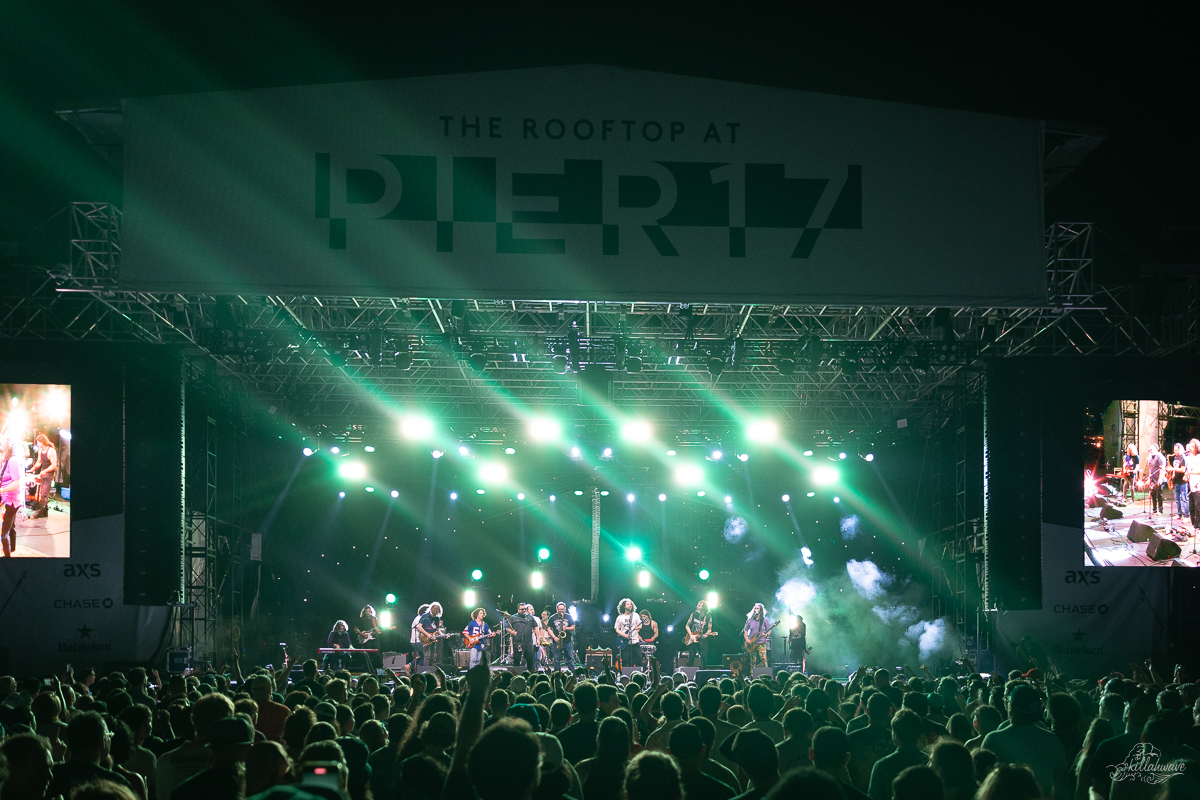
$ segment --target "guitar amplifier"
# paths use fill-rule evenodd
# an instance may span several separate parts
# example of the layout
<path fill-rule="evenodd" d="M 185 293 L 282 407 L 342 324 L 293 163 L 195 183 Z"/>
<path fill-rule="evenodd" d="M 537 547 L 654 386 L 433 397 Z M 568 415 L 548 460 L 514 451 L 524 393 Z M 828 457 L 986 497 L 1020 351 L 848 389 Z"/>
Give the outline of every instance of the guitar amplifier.
<path fill-rule="evenodd" d="M 455 649 L 455 662 L 458 669 L 465 669 L 469 668 L 471 650 L 467 649 Z"/>
<path fill-rule="evenodd" d="M 407 663 L 407 656 L 403 654 L 390 653 L 383 656 L 382 662 L 384 668 L 394 670 L 399 670 L 404 668 Z"/>
<path fill-rule="evenodd" d="M 613 654 L 611 649 L 592 649 L 590 648 L 585 651 L 585 656 L 584 663 L 589 669 L 602 670 L 605 658 L 609 659 L 611 664 Z"/>

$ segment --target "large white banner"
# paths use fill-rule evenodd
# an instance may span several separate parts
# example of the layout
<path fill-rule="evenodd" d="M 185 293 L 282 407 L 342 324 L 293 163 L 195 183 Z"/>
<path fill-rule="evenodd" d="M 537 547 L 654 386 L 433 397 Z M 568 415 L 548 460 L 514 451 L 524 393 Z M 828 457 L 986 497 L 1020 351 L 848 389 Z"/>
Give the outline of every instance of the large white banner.
<path fill-rule="evenodd" d="M 1099 678 L 1116 669 L 1129 676 L 1129 662 L 1139 663 L 1166 647 L 1169 591 L 1168 569 L 1110 567 L 1100 568 L 1082 566 L 1081 549 L 1082 529 L 1042 524 L 1042 610 L 1002 612 L 997 617 L 997 633 L 1001 652 L 1010 664 L 1022 664 L 1012 651 L 1024 638 L 1055 661 L 1070 677 Z"/>
<path fill-rule="evenodd" d="M 89 666 L 102 675 L 106 665 L 148 664 L 161 654 L 170 611 L 167 607 L 126 606 L 122 604 L 124 515 L 115 515 L 72 522 L 71 558 L 3 559 L 0 565 L 0 648 L 7 648 L 9 673 L 19 677 L 36 677 L 47 673 L 60 674 L 67 664 L 73 665 L 78 676 Z"/>
<path fill-rule="evenodd" d="M 134 99 L 124 101 L 125 199 L 120 280 L 124 288 L 224 294 L 288 292 L 451 297 L 1021 306 L 1045 303 L 1042 190 L 1043 125 L 1036 121 L 597 66 L 579 66 Z"/>

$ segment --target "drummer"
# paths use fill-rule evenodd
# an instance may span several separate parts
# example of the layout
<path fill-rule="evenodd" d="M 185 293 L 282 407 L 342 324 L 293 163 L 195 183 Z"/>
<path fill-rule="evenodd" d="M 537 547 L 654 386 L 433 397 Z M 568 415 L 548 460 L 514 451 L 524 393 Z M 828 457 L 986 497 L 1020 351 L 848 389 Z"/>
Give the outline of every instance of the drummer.
<path fill-rule="evenodd" d="M 641 624 L 638 635 L 640 642 L 644 665 L 649 669 L 649 660 L 656 650 L 659 631 L 657 622 L 653 620 L 650 611 L 644 608 L 640 612 Z"/>

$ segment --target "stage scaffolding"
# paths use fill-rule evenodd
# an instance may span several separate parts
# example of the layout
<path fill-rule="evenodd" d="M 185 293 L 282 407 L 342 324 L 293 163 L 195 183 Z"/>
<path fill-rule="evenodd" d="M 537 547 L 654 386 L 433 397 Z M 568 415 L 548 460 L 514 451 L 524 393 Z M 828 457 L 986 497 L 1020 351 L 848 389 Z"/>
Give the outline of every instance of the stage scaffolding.
<path fill-rule="evenodd" d="M 309 435 L 333 442 L 396 437 L 395 423 L 380 412 L 380 397 L 395 407 L 420 407 L 453 434 L 477 443 L 521 442 L 524 424 L 511 411 L 514 403 L 555 413 L 571 426 L 604 425 L 603 404 L 648 417 L 679 444 L 715 442 L 736 433 L 728 407 L 759 410 L 777 419 L 785 435 L 818 447 L 881 443 L 908 427 L 948 450 L 939 463 L 925 555 L 935 562 L 931 568 L 934 602 L 964 635 L 964 652 L 985 652 L 989 630 L 978 592 L 979 517 L 967 502 L 982 489 L 970 454 L 983 365 L 987 359 L 1032 355 L 1112 356 L 1163 355 L 1194 349 L 1200 339 L 1200 295 L 1195 278 L 1164 278 L 1156 287 L 1099 283 L 1094 272 L 1094 227 L 1088 223 L 1053 223 L 1046 228 L 1047 304 L 1031 308 L 960 308 L 602 302 L 562 299 L 497 300 L 313 295 L 224 296 L 129 291 L 120 288 L 120 210 L 108 203 L 75 203 L 69 209 L 64 252 L 58 264 L 15 268 L 0 302 L 0 339 L 141 341 L 183 345 L 192 363 L 192 379 L 245 403 L 271 409 Z M 204 456 L 188 460 L 188 593 L 176 627 L 176 642 L 214 656 L 237 643 L 243 627 L 240 572 L 249 538 L 239 495 L 221 505 L 217 469 L 243 469 L 204 446 Z M 213 443 L 212 416 L 188 433 Z M 1160 312 L 1138 313 L 1164 296 Z M 217 608 L 223 619 L 220 633 L 213 627 Z"/>

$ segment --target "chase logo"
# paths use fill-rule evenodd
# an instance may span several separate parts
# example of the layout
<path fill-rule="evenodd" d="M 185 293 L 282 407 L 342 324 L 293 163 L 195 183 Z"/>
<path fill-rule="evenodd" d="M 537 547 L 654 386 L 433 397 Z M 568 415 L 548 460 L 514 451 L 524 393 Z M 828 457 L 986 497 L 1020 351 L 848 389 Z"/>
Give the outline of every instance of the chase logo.
<path fill-rule="evenodd" d="M 514 235 L 514 223 L 592 226 L 599 229 L 598 249 L 604 257 L 623 254 L 623 236 L 643 236 L 661 258 L 683 256 L 670 228 L 727 229 L 729 258 L 747 257 L 747 229 L 794 230 L 791 258 L 808 259 L 824 229 L 862 230 L 862 165 L 847 165 L 844 181 L 821 177 L 785 177 L 785 164 L 675 161 L 647 162 L 643 174 L 625 174 L 601 160 L 560 160 L 561 173 L 511 172 L 511 197 L 503 197 L 496 158 L 454 156 L 440 162 L 449 163 L 451 198 L 439 198 L 438 156 L 378 154 L 395 169 L 335 168 L 332 153 L 315 153 L 314 217 L 329 220 L 328 247 L 337 250 L 347 249 L 353 241 L 345 216 L 334 216 L 331 209 L 375 206 L 375 220 L 383 224 L 396 220 L 436 222 L 436 252 L 454 253 L 456 223 L 487 223 L 495 226 L 495 252 L 530 255 L 563 255 L 568 251 L 566 238 L 519 238 Z M 538 209 L 512 209 L 510 222 L 501 221 L 497 206 L 517 197 Z M 819 208 L 828 210 L 823 219 L 813 219 Z"/>

